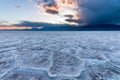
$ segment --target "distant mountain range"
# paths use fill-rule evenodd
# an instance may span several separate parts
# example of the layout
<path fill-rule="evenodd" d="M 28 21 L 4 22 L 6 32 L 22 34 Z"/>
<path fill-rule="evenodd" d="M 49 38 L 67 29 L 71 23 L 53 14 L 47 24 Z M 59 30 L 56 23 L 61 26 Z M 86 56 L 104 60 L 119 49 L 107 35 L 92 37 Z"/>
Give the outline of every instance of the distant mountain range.
<path fill-rule="evenodd" d="M 34 27 L 31 29 L 15 30 L 16 31 L 120 31 L 120 25 L 114 25 L 108 24 L 94 25 L 80 26 L 65 25 L 51 24 L 46 24 L 48 25 L 41 25 L 45 27 L 40 28 L 36 27 Z M 12 31 L 10 30 L 4 30 L 7 31 Z"/>
<path fill-rule="evenodd" d="M 113 25 L 107 24 L 104 24 L 100 25 L 95 25 L 81 26 L 67 26 L 53 27 L 44 27 L 41 29 L 39 30 L 42 31 L 114 31 L 112 30 L 116 31 L 120 31 L 120 25 Z M 33 28 L 32 30 L 37 30 Z"/>

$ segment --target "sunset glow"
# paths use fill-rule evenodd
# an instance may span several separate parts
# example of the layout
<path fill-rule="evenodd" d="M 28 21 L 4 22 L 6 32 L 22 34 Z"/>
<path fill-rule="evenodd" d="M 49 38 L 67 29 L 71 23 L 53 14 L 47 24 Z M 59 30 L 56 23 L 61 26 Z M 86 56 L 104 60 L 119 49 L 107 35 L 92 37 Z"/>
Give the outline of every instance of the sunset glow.
<path fill-rule="evenodd" d="M 42 24 L 50 24 L 59 25 L 82 26 L 90 25 L 103 24 L 120 24 L 120 4 L 119 6 L 120 0 L 108 0 L 110 1 L 102 0 L 64 0 L 0 0 L 0 25 L 10 26 L 11 25 L 29 26 L 34 27 L 45 26 L 47 26 Z M 9 29 L 9 27 L 2 27 L 4 28 L 0 28 L 1 29 Z M 14 27 L 11 26 L 12 29 L 16 29 L 18 28 Z M 29 22 L 32 24 L 28 24 L 24 22 Z M 24 27 L 23 27 L 19 28 L 18 29 L 24 29 Z M 39 23 L 39 25 L 34 24 L 36 23 Z"/>
<path fill-rule="evenodd" d="M 54 2 L 50 3 L 49 1 L 48 3 L 37 1 L 39 2 L 36 2 L 37 7 L 41 9 L 42 10 L 43 9 L 46 13 L 51 14 L 53 14 L 50 16 L 53 17 L 51 16 L 54 15 L 61 16 L 59 17 L 63 19 L 62 23 L 63 22 L 67 24 L 78 25 L 77 20 L 81 19 L 80 18 L 80 16 L 78 10 L 78 1 L 76 0 L 54 0 Z M 73 16 L 69 18 L 70 17 L 64 17 L 67 15 Z"/>
<path fill-rule="evenodd" d="M 18 30 L 27 29 L 31 29 L 32 27 L 20 26 L 0 26 L 0 30 Z"/>

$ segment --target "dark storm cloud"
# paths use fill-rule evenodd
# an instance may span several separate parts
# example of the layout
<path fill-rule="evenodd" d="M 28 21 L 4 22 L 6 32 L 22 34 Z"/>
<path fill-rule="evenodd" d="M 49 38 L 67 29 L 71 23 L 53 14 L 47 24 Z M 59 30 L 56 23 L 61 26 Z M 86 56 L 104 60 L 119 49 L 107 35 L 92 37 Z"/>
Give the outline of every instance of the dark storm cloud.
<path fill-rule="evenodd" d="M 64 15 L 64 16 L 69 18 L 73 18 L 73 15 L 71 15 L 67 14 L 69 15 Z"/>
<path fill-rule="evenodd" d="M 79 19 L 80 21 L 79 21 L 81 25 L 81 21 L 84 23 L 89 24 L 105 24 L 110 23 L 115 24 L 120 23 L 120 0 L 73 0 L 73 2 L 77 1 L 77 4 L 75 5 L 78 5 L 78 12 L 80 15 L 80 19 Z M 47 11 L 45 12 L 56 14 L 58 13 L 57 10 L 56 6 L 62 7 L 59 5 L 57 5 L 61 2 L 58 0 L 31 0 L 38 3 L 38 6 L 42 5 L 40 4 L 43 3 L 43 5 Z M 68 14 L 67 13 L 65 17 L 68 17 L 68 19 L 70 18 L 71 19 L 72 17 L 72 16 Z M 66 20 L 70 22 L 72 21 L 72 20 Z M 62 0 L 65 1 L 71 1 L 69 0 Z M 52 10 L 47 10 L 50 9 Z M 59 9 L 58 10 L 59 12 Z"/>
<path fill-rule="evenodd" d="M 58 14 L 58 11 L 54 10 L 51 10 L 50 9 L 46 10 L 47 13 L 52 14 Z"/>
<path fill-rule="evenodd" d="M 79 20 L 73 19 L 66 19 L 67 22 L 70 22 L 79 23 Z"/>
<path fill-rule="evenodd" d="M 120 23 L 120 0 L 80 0 L 80 2 L 79 9 L 82 14 L 82 17 L 84 18 L 82 18 L 86 23 L 91 24 L 103 24 L 112 23 L 117 24 L 115 23 Z"/>

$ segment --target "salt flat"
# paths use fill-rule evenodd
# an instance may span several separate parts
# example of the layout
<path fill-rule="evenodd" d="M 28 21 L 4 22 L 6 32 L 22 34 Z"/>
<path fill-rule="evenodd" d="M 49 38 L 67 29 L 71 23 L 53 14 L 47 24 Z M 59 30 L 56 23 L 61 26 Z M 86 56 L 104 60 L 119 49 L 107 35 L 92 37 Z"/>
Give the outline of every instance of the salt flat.
<path fill-rule="evenodd" d="M 101 31 L 97 32 L 76 32 L 62 32 L 56 31 L 52 32 L 44 31 L 42 32 L 36 31 L 1 31 L 0 34 L 0 80 L 120 80 L 120 32 L 105 32 Z"/>

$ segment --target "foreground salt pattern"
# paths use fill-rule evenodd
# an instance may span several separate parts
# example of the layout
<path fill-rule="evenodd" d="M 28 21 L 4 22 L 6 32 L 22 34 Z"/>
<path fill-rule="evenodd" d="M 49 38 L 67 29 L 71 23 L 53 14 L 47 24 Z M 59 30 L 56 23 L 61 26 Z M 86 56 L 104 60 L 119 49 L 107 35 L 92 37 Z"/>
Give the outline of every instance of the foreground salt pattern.
<path fill-rule="evenodd" d="M 0 80 L 120 80 L 120 32 L 0 32 Z"/>

